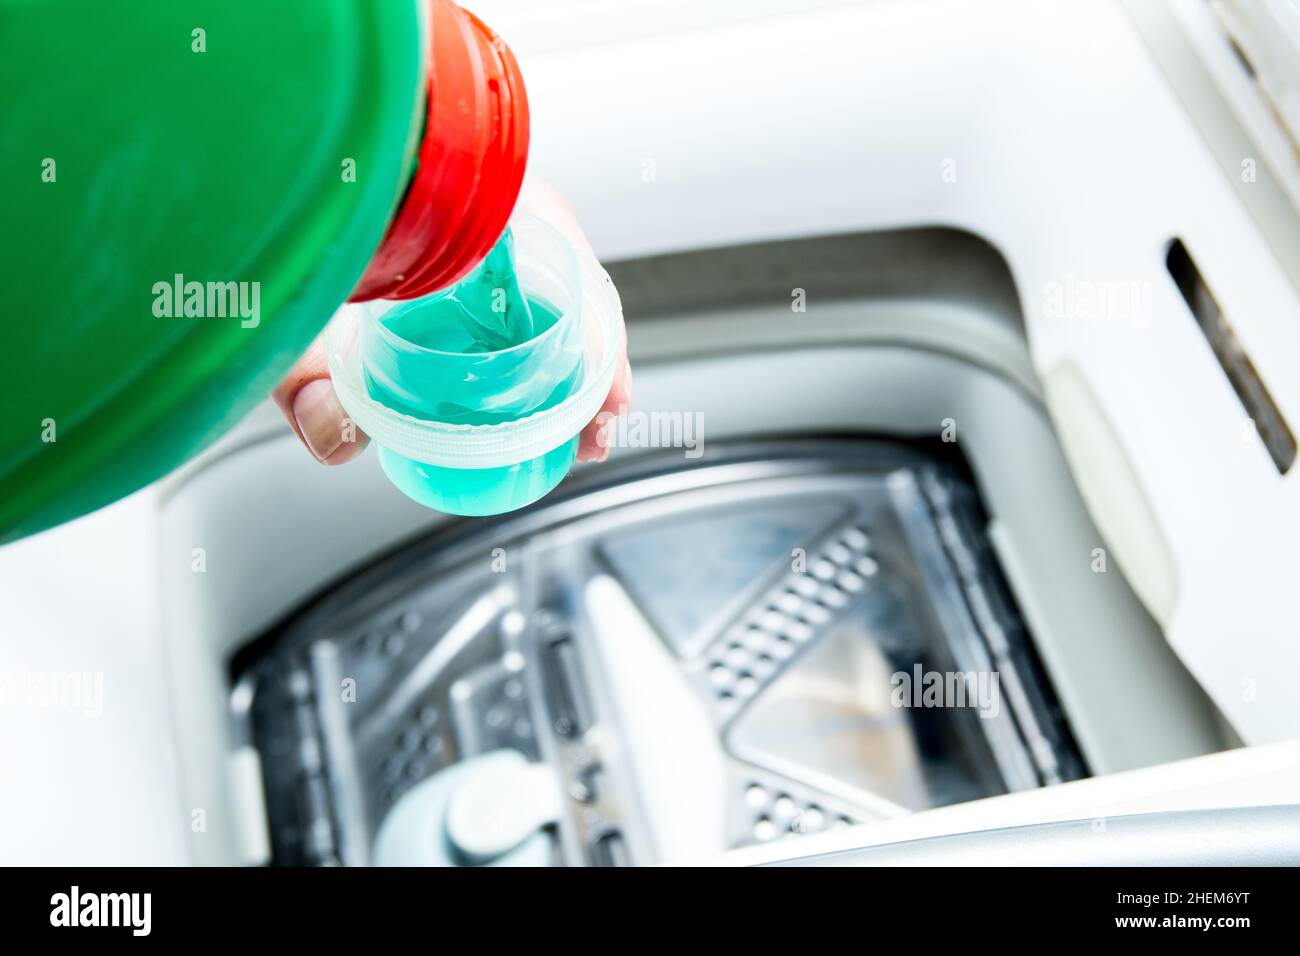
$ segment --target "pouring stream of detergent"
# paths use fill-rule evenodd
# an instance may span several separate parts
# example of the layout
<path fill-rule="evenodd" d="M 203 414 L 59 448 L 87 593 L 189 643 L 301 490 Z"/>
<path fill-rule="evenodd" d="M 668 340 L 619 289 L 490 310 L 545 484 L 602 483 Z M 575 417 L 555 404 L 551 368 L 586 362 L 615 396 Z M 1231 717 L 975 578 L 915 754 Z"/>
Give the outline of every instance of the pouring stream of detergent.
<path fill-rule="evenodd" d="M 534 309 L 521 291 L 515 269 L 514 240 L 509 228 L 479 265 L 459 282 L 440 293 L 414 301 L 395 310 L 385 317 L 384 324 L 398 336 L 422 348 L 466 354 L 493 352 L 524 343 L 553 324 L 556 317 L 543 308 Z"/>

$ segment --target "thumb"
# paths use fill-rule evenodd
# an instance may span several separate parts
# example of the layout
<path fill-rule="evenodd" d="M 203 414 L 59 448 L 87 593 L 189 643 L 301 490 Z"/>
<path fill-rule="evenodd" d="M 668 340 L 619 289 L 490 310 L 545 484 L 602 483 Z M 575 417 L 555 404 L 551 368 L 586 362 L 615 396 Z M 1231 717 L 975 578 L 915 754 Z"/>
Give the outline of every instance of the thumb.
<path fill-rule="evenodd" d="M 323 350 L 319 338 L 309 348 L 272 393 L 272 398 L 284 414 L 290 425 L 308 450 L 319 461 L 328 465 L 342 464 L 358 456 L 368 442 L 368 437 L 356 427 L 339 401 L 330 378 Z"/>

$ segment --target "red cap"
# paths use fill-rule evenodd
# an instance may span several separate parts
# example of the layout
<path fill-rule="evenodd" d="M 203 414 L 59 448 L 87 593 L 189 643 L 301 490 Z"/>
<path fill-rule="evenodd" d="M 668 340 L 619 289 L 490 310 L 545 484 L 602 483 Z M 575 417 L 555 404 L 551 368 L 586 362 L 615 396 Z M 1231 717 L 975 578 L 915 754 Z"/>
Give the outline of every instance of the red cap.
<path fill-rule="evenodd" d="M 414 298 L 453 284 L 483 258 L 502 234 L 521 188 L 526 162 L 529 134 L 527 98 L 517 62 L 503 40 L 473 15 L 448 0 L 428 0 L 430 13 L 430 53 L 427 98 L 427 120 L 414 174 L 389 230 L 351 297 L 352 301 L 382 298 Z"/>

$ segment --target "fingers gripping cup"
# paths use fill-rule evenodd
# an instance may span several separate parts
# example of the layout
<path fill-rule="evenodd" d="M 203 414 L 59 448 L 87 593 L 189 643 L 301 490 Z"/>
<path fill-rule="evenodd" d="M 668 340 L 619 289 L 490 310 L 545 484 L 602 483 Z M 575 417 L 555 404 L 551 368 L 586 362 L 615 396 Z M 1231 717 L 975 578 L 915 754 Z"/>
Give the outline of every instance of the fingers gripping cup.
<path fill-rule="evenodd" d="M 430 508 L 457 515 L 489 515 L 513 510 L 539 499 L 557 485 L 574 463 L 580 431 L 598 412 L 613 382 L 624 332 L 621 305 L 611 281 L 588 251 L 576 248 L 561 233 L 538 217 L 516 216 L 503 242 L 514 241 L 515 271 L 526 309 L 513 311 L 506 290 L 485 285 L 482 274 L 497 252 L 459 285 L 414 300 L 383 300 L 348 304 L 336 315 L 325 336 L 326 355 L 339 398 L 352 420 L 377 444 L 384 473 L 403 493 Z M 494 294 L 483 298 L 471 293 L 486 288 Z"/>

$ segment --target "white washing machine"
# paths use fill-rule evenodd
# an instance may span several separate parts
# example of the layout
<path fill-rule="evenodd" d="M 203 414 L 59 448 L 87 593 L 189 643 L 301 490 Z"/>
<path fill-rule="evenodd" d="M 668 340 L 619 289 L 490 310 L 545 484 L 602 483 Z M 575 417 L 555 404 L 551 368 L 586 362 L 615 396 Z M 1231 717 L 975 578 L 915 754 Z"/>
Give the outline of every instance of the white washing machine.
<path fill-rule="evenodd" d="M 152 769 L 99 855 L 215 863 L 739 863 L 986 859 L 1013 841 L 1019 856 L 1116 863 L 1153 851 L 1171 863 L 1295 857 L 1300 770 L 1295 541 L 1300 538 L 1295 429 L 1300 421 L 1300 119 L 1296 5 L 1104 0 L 876 3 L 575 3 L 543 8 L 504 0 L 474 6 L 517 50 L 529 85 L 535 141 L 530 168 L 568 195 L 623 296 L 636 381 L 635 413 L 698 434 L 698 448 L 617 448 L 608 464 L 581 468 L 551 499 L 500 521 L 447 522 L 389 487 L 372 455 L 339 470 L 315 466 L 269 405 L 156 488 L 58 535 L 93 534 L 91 565 L 110 564 L 103 528 L 144 536 L 121 575 L 156 568 L 131 645 L 152 664 L 112 662 L 160 726 L 147 743 L 134 724 L 104 730 L 110 751 Z M 998 713 L 904 711 L 889 703 L 890 675 L 915 669 L 999 674 Z M 176 833 L 149 846 L 144 814 L 176 816 Z"/>

